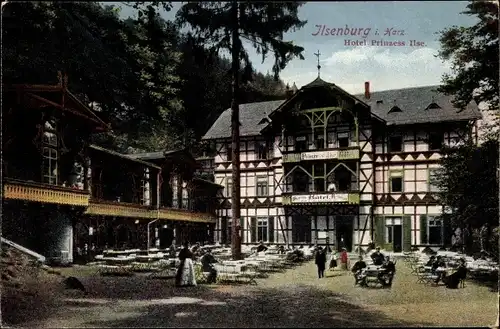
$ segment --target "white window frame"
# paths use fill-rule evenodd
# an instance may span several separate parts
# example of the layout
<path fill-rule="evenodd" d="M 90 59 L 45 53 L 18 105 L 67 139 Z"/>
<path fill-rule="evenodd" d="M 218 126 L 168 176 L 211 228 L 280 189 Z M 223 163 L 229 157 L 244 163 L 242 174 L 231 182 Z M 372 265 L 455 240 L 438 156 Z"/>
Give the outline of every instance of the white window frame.
<path fill-rule="evenodd" d="M 395 170 L 393 171 L 389 171 L 389 192 L 392 193 L 404 193 L 404 172 L 403 170 L 399 171 L 400 170 Z M 393 191 L 392 184 L 392 179 L 394 178 L 401 178 L 401 191 Z"/>
<path fill-rule="evenodd" d="M 442 245 L 444 241 L 444 228 L 443 221 L 444 220 L 436 218 L 439 216 L 435 215 L 428 215 L 427 218 L 427 223 L 426 227 L 427 233 L 427 243 L 431 245 Z M 431 235 L 430 236 L 431 227 L 439 227 L 441 228 L 440 233 L 440 242 L 438 243 L 431 243 L 430 239 Z M 436 224 L 437 222 L 441 223 L 437 226 Z"/>
<path fill-rule="evenodd" d="M 270 235 L 269 228 L 269 218 L 267 217 L 257 217 L 256 221 L 257 223 L 257 234 L 256 236 L 258 241 L 268 242 L 269 240 L 269 233 Z M 262 231 L 265 227 L 266 239 L 262 238 L 261 229 Z"/>
<path fill-rule="evenodd" d="M 57 122 L 55 118 L 50 118 L 44 122 L 42 137 L 42 155 L 43 159 L 42 166 L 42 182 L 47 184 L 54 185 L 58 185 L 59 181 L 59 170 L 58 166 L 59 162 L 59 151 L 58 153 L 59 146 L 57 126 Z M 49 137 L 46 142 L 45 137 Z"/>
<path fill-rule="evenodd" d="M 256 189 L 255 192 L 256 196 L 261 197 L 265 197 L 269 196 L 269 177 L 267 176 L 256 176 L 255 189 Z M 259 194 L 260 188 L 259 189 L 259 184 L 264 182 L 265 179 L 265 193 L 263 194 Z"/>

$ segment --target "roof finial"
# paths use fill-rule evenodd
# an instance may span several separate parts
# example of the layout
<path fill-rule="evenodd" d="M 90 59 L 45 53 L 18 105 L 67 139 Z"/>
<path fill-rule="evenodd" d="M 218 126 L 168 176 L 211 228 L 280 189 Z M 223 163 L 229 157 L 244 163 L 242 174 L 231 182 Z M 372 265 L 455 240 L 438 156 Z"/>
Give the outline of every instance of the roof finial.
<path fill-rule="evenodd" d="M 320 62 L 320 58 L 319 60 L 320 54 L 321 56 L 319 49 L 317 53 L 314 53 L 314 54 L 317 58 L 317 63 L 318 75 L 318 79 L 320 76 L 320 68 L 321 70 Z"/>

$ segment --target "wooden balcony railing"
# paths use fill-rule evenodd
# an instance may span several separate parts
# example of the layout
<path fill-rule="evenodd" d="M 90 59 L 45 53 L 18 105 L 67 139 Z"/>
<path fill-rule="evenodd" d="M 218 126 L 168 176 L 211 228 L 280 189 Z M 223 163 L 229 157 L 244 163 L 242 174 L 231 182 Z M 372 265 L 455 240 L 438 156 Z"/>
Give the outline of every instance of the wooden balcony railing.
<path fill-rule="evenodd" d="M 89 206 L 89 194 L 86 190 L 81 190 L 32 182 L 13 180 L 8 179 L 3 183 L 3 198 L 8 199 L 13 199 L 36 202 L 76 206 Z"/>
<path fill-rule="evenodd" d="M 215 223 L 215 216 L 211 214 L 171 208 L 164 208 L 156 209 L 152 207 L 135 204 L 120 202 L 114 202 L 99 200 L 91 200 L 85 213 L 89 215 L 111 216 L 120 217 L 140 218 L 152 220 L 156 219 L 173 220 L 194 222 Z"/>

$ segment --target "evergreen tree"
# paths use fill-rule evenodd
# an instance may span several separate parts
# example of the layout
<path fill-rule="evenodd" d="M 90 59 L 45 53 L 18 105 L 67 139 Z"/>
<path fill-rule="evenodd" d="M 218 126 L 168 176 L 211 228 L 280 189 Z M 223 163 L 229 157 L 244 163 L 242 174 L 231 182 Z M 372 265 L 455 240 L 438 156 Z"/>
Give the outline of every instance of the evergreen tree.
<path fill-rule="evenodd" d="M 264 61 L 269 52 L 273 52 L 275 60 L 273 67 L 273 72 L 276 78 L 290 60 L 297 56 L 302 59 L 303 48 L 283 40 L 284 32 L 302 27 L 306 22 L 298 19 L 298 8 L 304 3 L 298 2 L 244 2 L 233 1 L 229 2 L 190 2 L 183 5 L 177 14 L 177 20 L 181 26 L 188 25 L 193 28 L 200 44 L 203 44 L 215 53 L 222 49 L 229 51 L 231 55 L 232 91 L 231 115 L 232 155 L 232 226 L 232 254 L 234 259 L 239 259 L 241 255 L 240 220 L 240 166 L 239 151 L 240 141 L 239 124 L 239 100 L 240 78 L 239 74 L 242 60 L 244 65 L 245 78 L 251 75 L 251 62 L 242 41 L 246 39 L 261 54 Z"/>
<path fill-rule="evenodd" d="M 499 43 L 498 2 L 492 1 L 479 1 L 475 0 L 468 3 L 467 10 L 462 13 L 464 14 L 478 17 L 478 22 L 470 27 L 462 27 L 454 26 L 440 32 L 441 49 L 438 55 L 444 60 L 451 60 L 452 66 L 452 74 L 443 75 L 443 83 L 439 90 L 455 96 L 455 103 L 459 108 L 463 108 L 473 100 L 478 103 L 486 101 L 490 110 L 496 111 L 498 120 L 499 90 Z"/>

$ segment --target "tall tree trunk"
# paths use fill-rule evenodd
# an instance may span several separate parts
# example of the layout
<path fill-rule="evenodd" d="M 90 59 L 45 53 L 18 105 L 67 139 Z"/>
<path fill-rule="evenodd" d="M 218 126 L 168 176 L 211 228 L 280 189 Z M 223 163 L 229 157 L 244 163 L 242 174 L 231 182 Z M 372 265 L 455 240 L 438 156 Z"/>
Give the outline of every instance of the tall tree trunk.
<path fill-rule="evenodd" d="M 232 43 L 232 76 L 233 74 L 232 91 L 231 118 L 232 136 L 232 192 L 231 196 L 232 210 L 232 221 L 231 225 L 232 231 L 231 246 L 233 259 L 237 260 L 241 258 L 240 221 L 240 148 L 240 132 L 239 109 L 238 95 L 239 89 L 239 73 L 240 63 L 239 52 L 240 48 L 238 10 L 238 2 L 233 0 L 232 15 L 233 22 Z"/>

